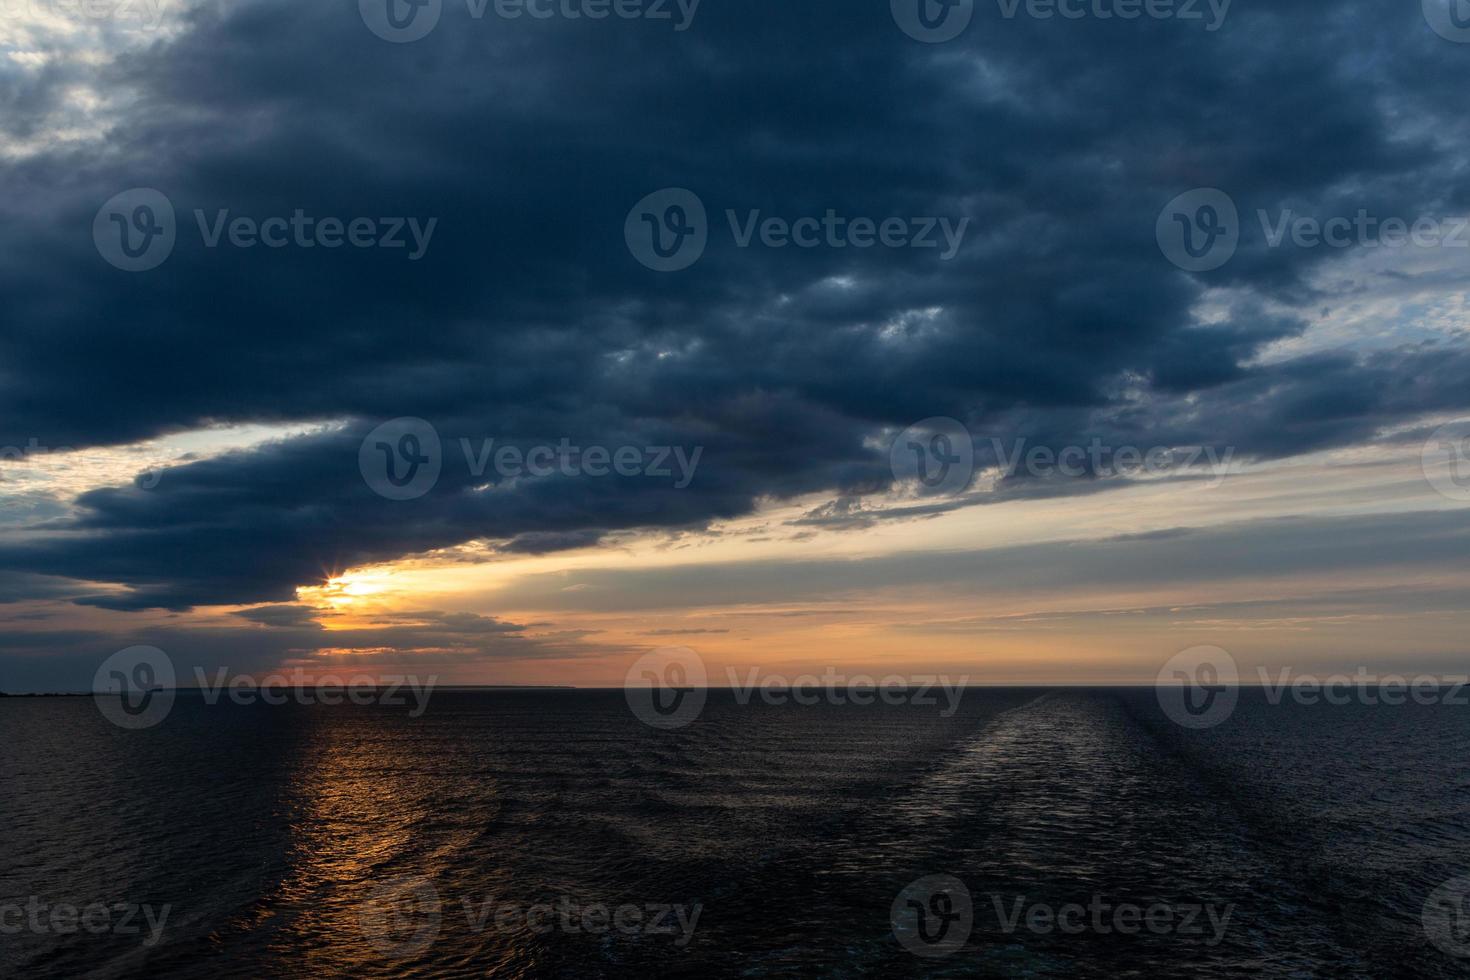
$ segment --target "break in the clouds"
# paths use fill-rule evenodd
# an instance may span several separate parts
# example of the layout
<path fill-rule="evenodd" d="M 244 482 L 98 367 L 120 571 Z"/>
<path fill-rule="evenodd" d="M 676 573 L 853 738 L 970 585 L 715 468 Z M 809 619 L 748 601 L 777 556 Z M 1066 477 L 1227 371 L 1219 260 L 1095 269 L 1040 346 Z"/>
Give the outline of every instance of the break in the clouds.
<path fill-rule="evenodd" d="M 1245 462 L 1374 443 L 1389 429 L 1470 408 L 1470 352 L 1458 314 L 1468 270 L 1405 247 L 1366 269 L 1356 249 L 1271 242 L 1280 217 L 1470 215 L 1462 86 L 1470 50 L 1433 32 L 1417 4 L 1237 1 L 1222 21 L 1033 18 L 980 2 L 962 35 L 933 45 L 904 34 L 887 2 L 703 2 L 689 19 L 508 18 L 448 0 L 426 37 L 390 44 L 368 28 L 357 3 L 244 2 L 179 9 L 151 36 L 106 25 L 8 36 L 0 83 L 0 306 L 0 446 L 121 447 L 218 426 L 267 425 L 287 434 L 51 497 L 0 539 L 5 589 L 122 611 L 278 603 L 342 570 L 482 541 L 504 554 L 544 555 L 644 529 L 691 530 L 750 514 L 764 502 L 829 495 L 812 525 L 868 527 L 862 501 L 892 489 L 887 440 L 919 419 L 950 416 L 975 433 L 978 466 L 994 464 L 989 434 L 1053 445 L 1211 446 Z M 699 447 L 686 487 L 644 475 L 509 475 L 473 463 L 485 439 L 502 446 Z M 1155 222 L 1166 202 L 1199 186 L 1225 189 L 1239 209 L 1239 245 L 1227 264 L 1186 273 L 1160 251 Z M 424 418 L 443 441 L 442 470 L 430 491 L 406 501 L 375 494 L 358 467 L 363 438 L 386 419 Z M 92 225 L 103 203 L 131 188 L 156 189 L 175 213 L 173 249 L 155 269 L 127 272 L 99 256 Z M 704 253 L 678 272 L 649 269 L 624 239 L 630 207 L 665 187 L 691 190 L 706 212 Z M 861 246 L 825 234 L 805 248 L 759 228 L 827 216 L 902 221 L 907 242 L 930 222 L 939 247 Z M 329 248 L 295 230 L 304 220 L 361 224 L 361 243 Z M 1090 475 L 1048 483 L 1045 493 L 1099 490 Z M 258 621 L 296 629 L 285 612 Z"/>

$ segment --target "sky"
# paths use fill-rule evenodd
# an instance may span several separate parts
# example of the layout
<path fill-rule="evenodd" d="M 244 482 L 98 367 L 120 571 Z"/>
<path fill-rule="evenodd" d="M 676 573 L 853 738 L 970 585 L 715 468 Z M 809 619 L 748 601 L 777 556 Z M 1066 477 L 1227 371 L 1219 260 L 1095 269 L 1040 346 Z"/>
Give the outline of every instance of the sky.
<path fill-rule="evenodd" d="M 696 649 L 721 685 L 731 671 L 968 675 L 972 684 L 1145 683 L 1181 649 L 1217 644 L 1246 666 L 1450 672 L 1465 663 L 1470 544 L 1469 158 L 1463 96 L 1470 32 L 1448 0 L 1157 4 L 1141 15 L 1124 0 L 1048 3 L 846 0 L 560 1 L 10 0 L 0 38 L 0 690 L 86 690 L 105 657 L 138 643 L 166 650 L 181 673 L 437 674 L 445 683 L 618 685 L 639 655 L 668 645 Z"/>

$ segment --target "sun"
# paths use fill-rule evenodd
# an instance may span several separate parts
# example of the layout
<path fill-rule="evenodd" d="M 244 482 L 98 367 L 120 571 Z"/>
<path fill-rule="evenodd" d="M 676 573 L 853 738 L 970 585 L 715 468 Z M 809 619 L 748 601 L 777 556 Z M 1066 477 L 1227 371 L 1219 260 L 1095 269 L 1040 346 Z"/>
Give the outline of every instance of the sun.
<path fill-rule="evenodd" d="M 383 570 L 358 570 L 344 573 L 330 578 L 322 585 L 297 587 L 298 599 L 320 606 L 335 608 L 349 607 L 366 597 L 378 595 L 388 591 L 391 573 Z"/>

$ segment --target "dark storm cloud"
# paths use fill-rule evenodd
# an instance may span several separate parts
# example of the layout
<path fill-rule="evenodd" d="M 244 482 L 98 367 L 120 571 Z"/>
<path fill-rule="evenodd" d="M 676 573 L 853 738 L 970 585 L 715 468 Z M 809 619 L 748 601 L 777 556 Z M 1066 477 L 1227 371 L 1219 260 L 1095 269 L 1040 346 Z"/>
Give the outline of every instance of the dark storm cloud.
<path fill-rule="evenodd" d="M 277 627 L 303 627 L 317 629 L 322 628 L 316 619 L 320 611 L 310 606 L 287 604 L 279 604 L 237 611 L 235 615 L 261 625 Z"/>
<path fill-rule="evenodd" d="M 0 572 L 0 605 L 6 605 L 33 599 L 62 597 L 75 591 L 64 582 L 57 579 L 22 573 Z M 9 613 L 7 619 L 23 618 L 24 614 Z"/>
<path fill-rule="evenodd" d="M 1227 187 L 1245 209 L 1293 204 L 1305 212 L 1441 213 L 1470 201 L 1458 180 L 1466 126 L 1456 93 L 1470 52 L 1431 34 L 1414 4 L 1238 4 L 1219 32 L 1175 21 L 1081 22 L 1005 20 L 983 3 L 968 34 L 946 45 L 920 45 L 896 30 L 886 2 L 705 2 L 685 33 L 654 22 L 473 19 L 454 1 L 424 41 L 390 46 L 366 30 L 353 4 L 258 1 L 198 10 L 180 36 L 117 57 L 95 83 L 118 102 L 105 141 L 68 143 L 0 165 L 0 300 L 8 326 L 0 337 L 0 444 L 112 445 L 213 423 L 351 419 L 344 427 L 169 469 L 154 490 L 120 486 L 83 495 L 77 518 L 0 548 L 4 567 L 118 585 L 83 601 L 119 609 L 290 601 L 295 587 L 352 566 L 486 538 L 527 554 L 595 543 L 611 531 L 692 527 L 748 512 L 760 499 L 828 490 L 853 501 L 892 480 L 873 434 L 940 414 L 960 418 L 979 436 L 997 432 L 1045 441 L 1236 446 L 1241 456 L 1280 456 L 1371 439 L 1381 425 L 1470 404 L 1464 349 L 1323 353 L 1263 366 L 1254 355 L 1306 326 L 1288 310 L 1315 299 L 1309 281 L 1332 250 L 1269 249 L 1248 221 L 1237 259 L 1210 276 L 1188 277 L 1161 257 L 1152 230 L 1163 202 L 1195 186 Z M 455 456 L 457 438 L 520 443 L 705 447 L 688 489 L 644 477 L 481 479 Z M 431 245 L 417 262 L 398 249 L 204 248 L 193 213 L 438 218 Z M 924 249 L 737 248 L 724 209 L 775 216 L 968 217 L 969 234 L 952 262 Z M 645 270 L 623 245 L 623 220 L 635 200 L 667 185 L 694 189 L 711 212 L 711 247 L 695 266 L 674 275 Z M 428 418 L 446 440 L 445 475 L 422 499 L 394 503 L 373 495 L 357 470 L 357 446 L 377 421 L 403 416 Z M 138 185 L 163 190 L 179 215 L 179 244 L 160 269 L 129 275 L 102 262 L 90 239 L 92 216 L 113 193 Z M 5 76 L 13 134 L 33 129 L 77 71 Z M 1206 286 L 1229 287 L 1223 316 L 1201 325 L 1192 311 Z M 811 520 L 862 527 L 861 509 L 844 504 Z"/>

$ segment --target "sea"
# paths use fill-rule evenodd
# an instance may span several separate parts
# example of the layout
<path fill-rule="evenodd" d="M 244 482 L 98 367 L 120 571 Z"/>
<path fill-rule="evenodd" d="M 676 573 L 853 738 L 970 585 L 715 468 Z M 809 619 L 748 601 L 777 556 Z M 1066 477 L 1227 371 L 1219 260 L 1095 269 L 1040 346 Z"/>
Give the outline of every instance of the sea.
<path fill-rule="evenodd" d="M 399 977 L 1468 977 L 1470 966 L 1470 708 L 1449 704 L 1282 704 L 1247 688 L 1227 721 L 1197 730 L 1173 722 L 1151 689 L 967 689 L 955 704 L 774 704 L 713 689 L 697 719 L 677 729 L 645 725 L 620 690 L 437 691 L 420 714 L 385 704 L 213 703 L 181 692 L 162 724 L 135 731 L 110 723 L 91 698 L 0 698 L 0 976 L 32 978 Z"/>

